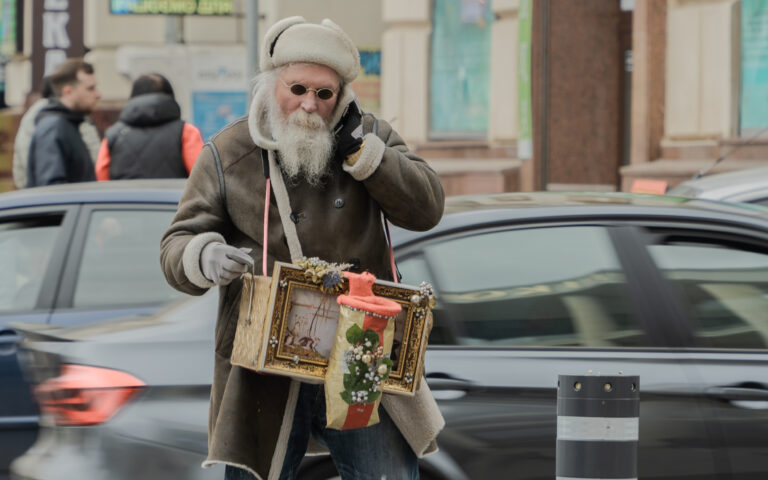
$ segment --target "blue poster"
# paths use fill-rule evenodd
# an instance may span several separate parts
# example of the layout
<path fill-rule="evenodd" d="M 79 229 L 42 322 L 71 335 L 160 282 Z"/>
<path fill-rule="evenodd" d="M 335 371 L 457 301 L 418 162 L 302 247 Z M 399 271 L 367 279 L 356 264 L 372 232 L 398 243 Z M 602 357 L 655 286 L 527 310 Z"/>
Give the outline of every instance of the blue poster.
<path fill-rule="evenodd" d="M 435 0 L 431 52 L 430 101 L 430 132 L 433 137 L 484 137 L 488 127 L 490 76 L 490 37 L 493 14 L 490 7 L 490 0 Z"/>
<path fill-rule="evenodd" d="M 740 111 L 740 128 L 741 132 L 768 127 L 768 0 L 743 0 L 741 6 L 741 88 Z"/>
<path fill-rule="evenodd" d="M 0 59 L 3 63 L 9 60 L 16 52 L 16 14 L 17 0 L 0 0 Z"/>
<path fill-rule="evenodd" d="M 246 114 L 247 96 L 246 92 L 239 91 L 237 92 L 193 92 L 192 96 L 193 108 L 193 124 L 200 129 L 204 140 L 207 141 L 224 126 L 233 121 Z"/>

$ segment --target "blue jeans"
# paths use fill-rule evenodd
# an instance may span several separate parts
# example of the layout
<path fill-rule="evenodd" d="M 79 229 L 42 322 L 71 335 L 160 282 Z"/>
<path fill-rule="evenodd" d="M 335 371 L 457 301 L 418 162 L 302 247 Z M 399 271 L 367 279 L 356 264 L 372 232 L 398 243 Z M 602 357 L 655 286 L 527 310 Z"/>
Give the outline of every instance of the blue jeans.
<path fill-rule="evenodd" d="M 332 458 L 343 480 L 419 480 L 418 464 L 416 456 L 384 409 L 379 407 L 380 423 L 369 427 L 343 431 L 326 428 L 326 406 L 323 386 L 302 383 L 300 390 L 285 459 L 281 471 L 280 480 L 293 480 L 308 446 L 310 435 L 328 448 Z M 253 480 L 252 475 L 235 467 L 226 466 L 225 480 Z"/>

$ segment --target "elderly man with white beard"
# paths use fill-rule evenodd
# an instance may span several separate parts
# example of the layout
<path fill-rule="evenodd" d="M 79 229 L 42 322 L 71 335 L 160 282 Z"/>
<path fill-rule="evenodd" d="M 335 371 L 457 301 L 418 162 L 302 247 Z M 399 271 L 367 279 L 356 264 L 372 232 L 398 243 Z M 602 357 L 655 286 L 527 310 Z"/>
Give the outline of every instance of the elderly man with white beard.
<path fill-rule="evenodd" d="M 411 152 L 389 124 L 361 111 L 350 84 L 360 72 L 359 53 L 351 40 L 334 22 L 308 23 L 300 16 L 278 21 L 265 35 L 250 113 L 222 129 L 206 144 L 189 178 L 176 215 L 161 244 L 161 264 L 169 284 L 184 292 L 199 296 L 215 285 L 219 287 L 220 299 L 215 335 L 214 370 L 209 418 L 209 451 L 204 466 L 226 463 L 225 479 L 293 479 L 304 455 L 329 451 L 343 479 L 418 479 L 417 458 L 436 451 L 436 438 L 444 423 L 425 381 L 413 397 L 382 395 L 379 424 L 352 430 L 326 429 L 324 387 L 300 382 L 284 376 L 261 374 L 230 364 L 242 289 L 241 274 L 253 270 L 267 275 L 275 261 L 292 262 L 303 256 L 352 265 L 351 271 L 368 271 L 384 280 L 393 276 L 383 218 L 405 229 L 428 230 L 443 216 L 444 192 L 437 174 L 420 158 Z"/>

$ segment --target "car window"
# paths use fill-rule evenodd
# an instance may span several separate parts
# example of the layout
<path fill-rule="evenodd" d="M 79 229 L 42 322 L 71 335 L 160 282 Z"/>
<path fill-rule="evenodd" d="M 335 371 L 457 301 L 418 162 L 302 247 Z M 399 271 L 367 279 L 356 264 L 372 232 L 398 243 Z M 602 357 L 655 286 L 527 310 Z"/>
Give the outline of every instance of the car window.
<path fill-rule="evenodd" d="M 95 307 L 163 303 L 183 295 L 166 284 L 160 267 L 160 237 L 170 224 L 174 212 L 161 210 L 94 210 L 90 216 L 82 258 L 76 282 L 73 299 L 73 307 Z"/>
<path fill-rule="evenodd" d="M 694 321 L 695 335 L 699 345 L 718 348 L 768 348 L 768 254 L 713 244 L 692 245 L 687 243 L 649 246 L 652 256 L 669 280 L 673 282 L 678 293 L 688 305 Z"/>
<path fill-rule="evenodd" d="M 401 259 L 400 268 L 406 283 L 417 283 L 425 279 L 434 285 L 437 297 L 434 328 L 429 340 L 431 345 L 456 343 L 466 345 L 635 346 L 648 345 L 649 341 L 639 326 L 630 304 L 624 275 L 607 232 L 604 228 L 587 226 L 556 227 L 485 232 L 428 244 L 420 254 Z"/>
<path fill-rule="evenodd" d="M 0 223 L 0 294 L 0 312 L 16 311 L 30 311 L 35 308 L 46 271 L 50 262 L 56 239 L 61 229 L 62 215 L 49 215 L 26 219 L 21 219 Z"/>

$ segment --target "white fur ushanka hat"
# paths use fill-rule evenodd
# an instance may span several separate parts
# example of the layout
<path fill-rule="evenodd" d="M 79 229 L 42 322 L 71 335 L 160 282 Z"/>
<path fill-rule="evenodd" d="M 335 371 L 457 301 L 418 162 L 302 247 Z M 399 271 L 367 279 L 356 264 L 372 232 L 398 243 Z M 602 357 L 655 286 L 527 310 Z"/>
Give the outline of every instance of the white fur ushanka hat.
<path fill-rule="evenodd" d="M 307 23 L 303 17 L 299 16 L 285 18 L 277 22 L 267 31 L 261 48 L 260 65 L 260 70 L 265 71 L 293 63 L 314 63 L 328 66 L 337 72 L 346 84 L 351 83 L 358 76 L 360 69 L 360 60 L 358 50 L 347 34 L 337 25 L 329 19 L 325 19 L 319 24 Z"/>

